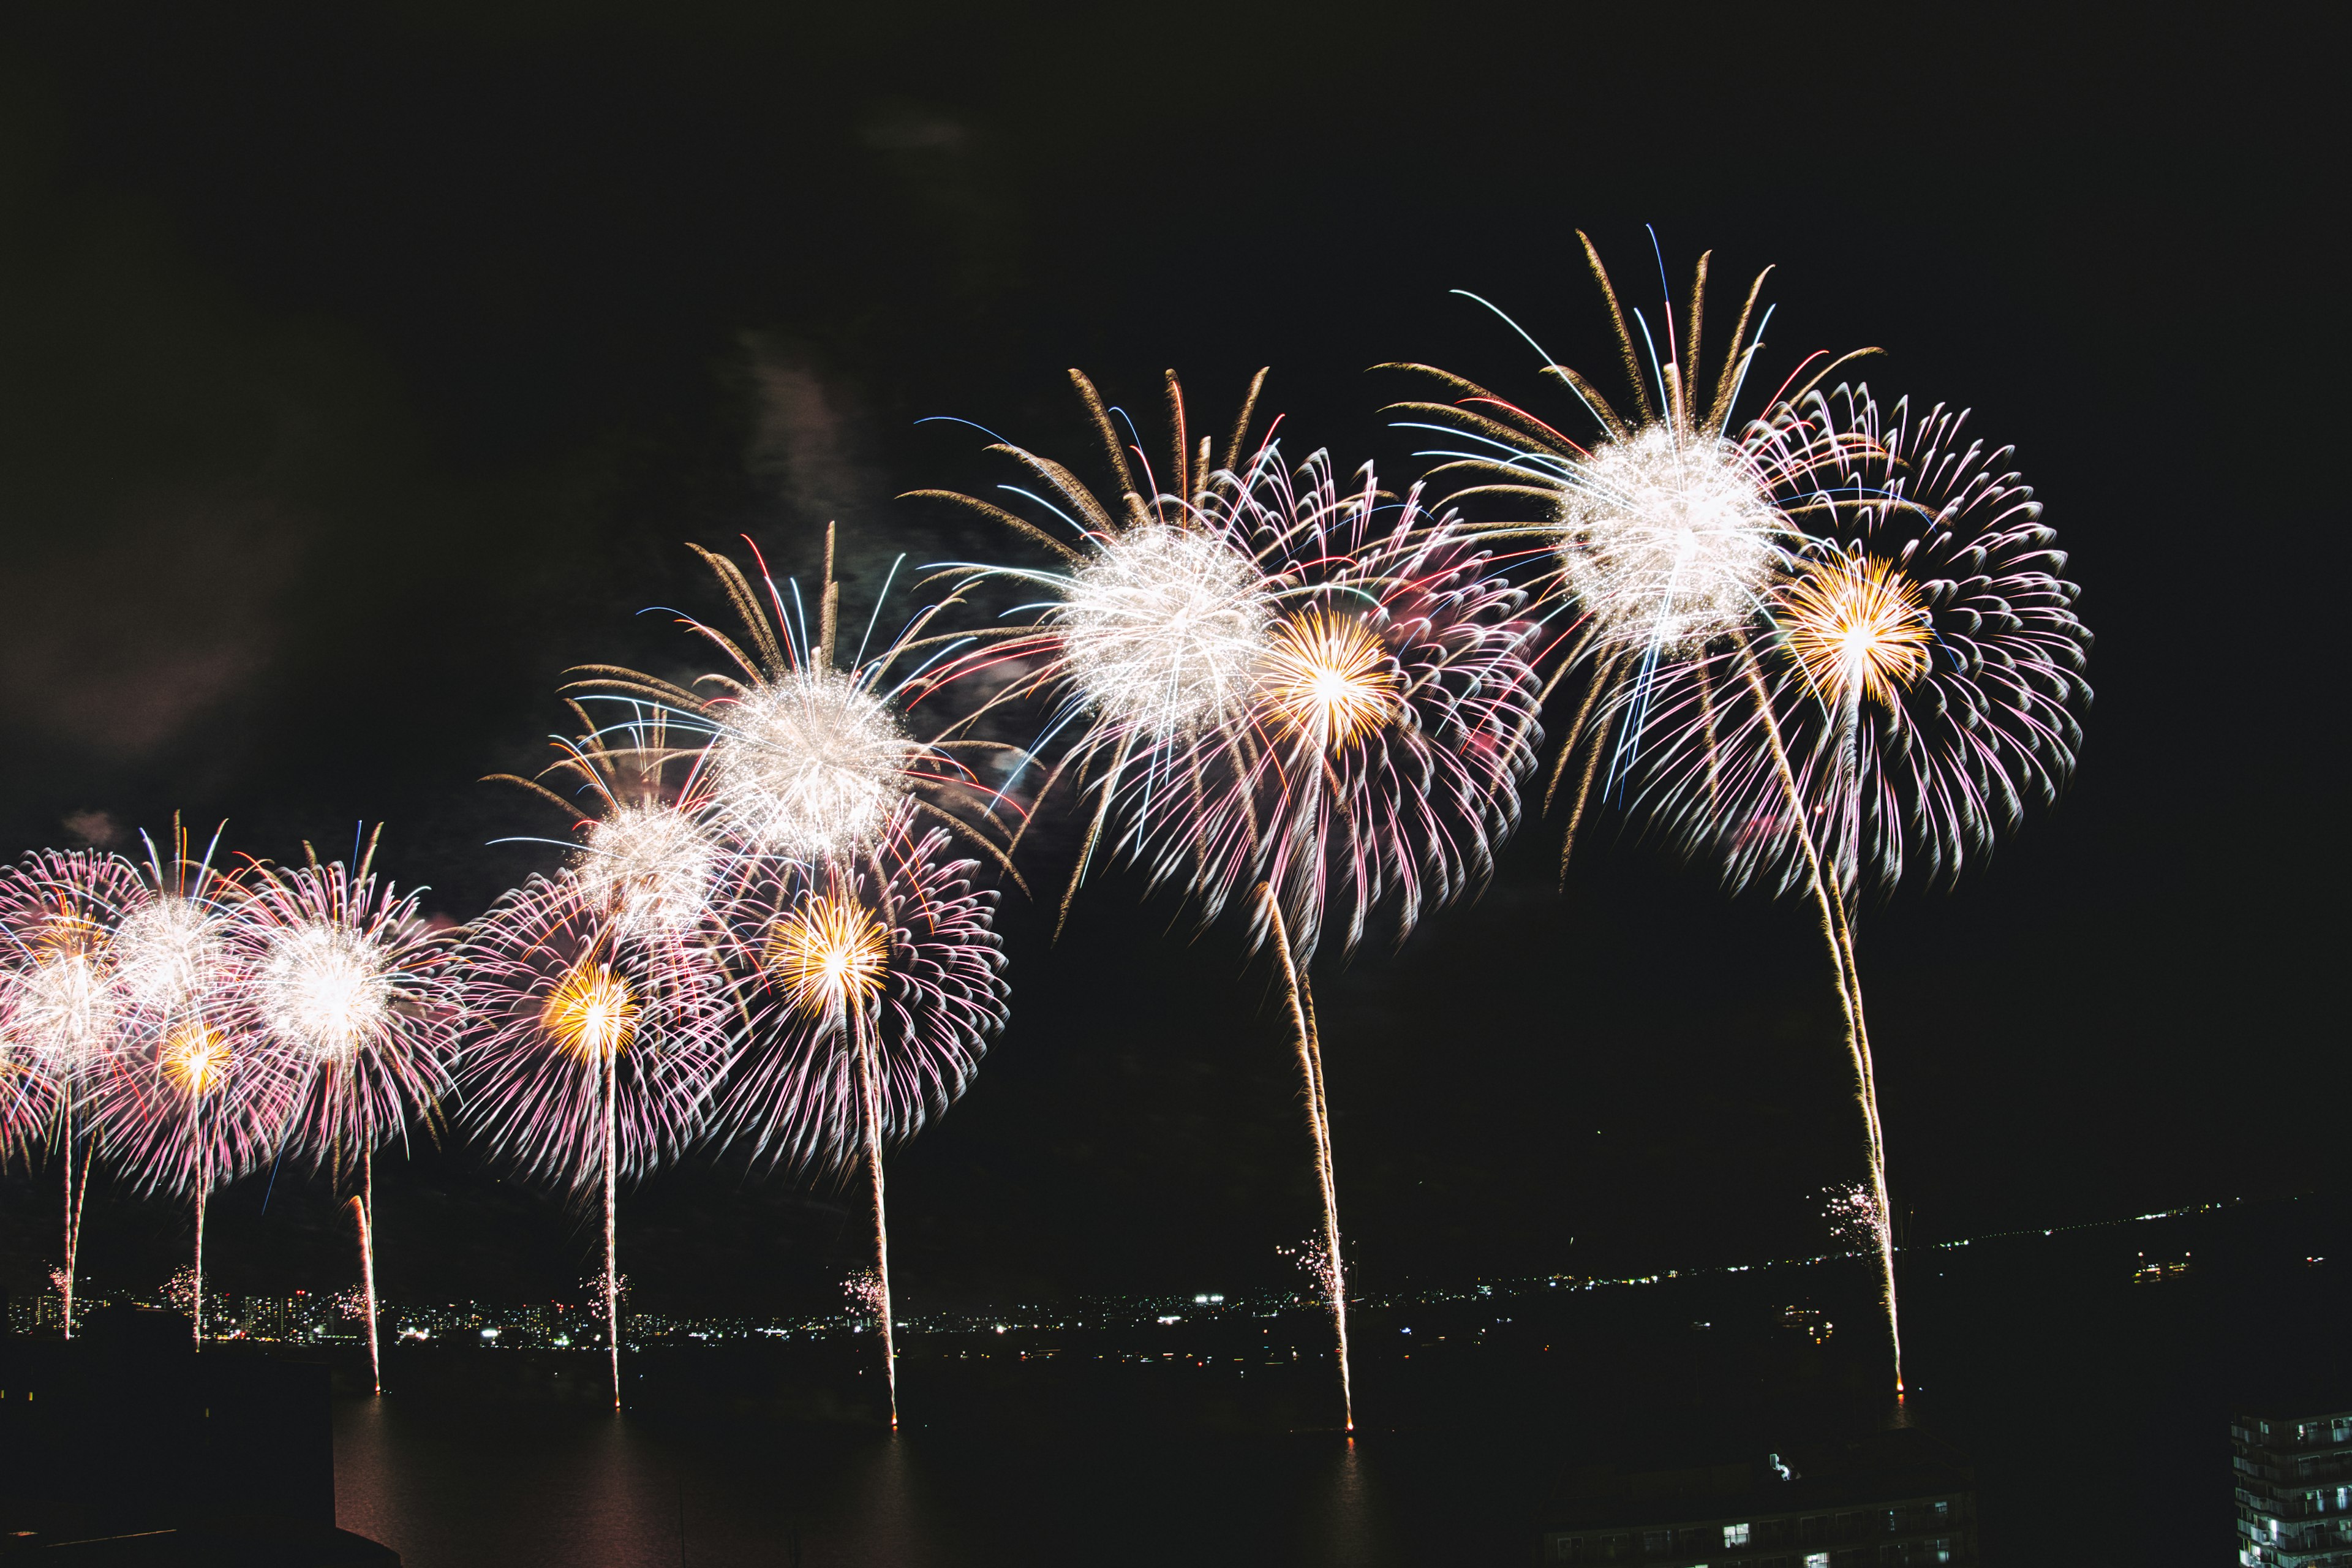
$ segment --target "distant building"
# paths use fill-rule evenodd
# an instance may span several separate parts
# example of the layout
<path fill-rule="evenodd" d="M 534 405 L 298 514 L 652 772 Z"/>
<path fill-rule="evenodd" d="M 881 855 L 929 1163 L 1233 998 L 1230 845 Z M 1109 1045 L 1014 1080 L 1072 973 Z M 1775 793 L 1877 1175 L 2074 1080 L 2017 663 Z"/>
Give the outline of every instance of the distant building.
<path fill-rule="evenodd" d="M 1541 1555 L 1546 1563 L 1634 1563 L 1658 1568 L 1973 1568 L 1976 1553 L 1972 1474 L 1951 1449 L 1916 1428 L 1897 1428 L 1840 1446 L 1821 1446 L 1769 1455 L 1756 1462 L 1632 1472 L 1610 1467 L 1574 1473 L 1553 1500 L 1554 1525 L 1545 1531 Z"/>
<path fill-rule="evenodd" d="M 2239 1415 L 2231 1426 L 2241 1563 L 2254 1568 L 2352 1568 L 2352 1410 L 2299 1416 Z"/>

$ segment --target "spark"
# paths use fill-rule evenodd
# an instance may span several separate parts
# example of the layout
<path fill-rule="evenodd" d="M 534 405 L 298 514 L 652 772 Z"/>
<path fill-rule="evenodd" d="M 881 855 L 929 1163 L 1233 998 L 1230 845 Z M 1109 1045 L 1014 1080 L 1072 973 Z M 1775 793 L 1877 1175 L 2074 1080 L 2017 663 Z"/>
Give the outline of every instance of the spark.
<path fill-rule="evenodd" d="M 853 1272 L 844 1283 L 845 1294 L 862 1315 L 878 1322 L 887 1310 L 887 1289 L 881 1272 L 874 1268 Z"/>
<path fill-rule="evenodd" d="M 189 1004 L 205 989 L 221 955 L 223 916 L 206 901 L 160 892 L 128 913 L 118 925 L 114 938 L 116 982 L 134 1005 L 159 1013 L 174 1013 Z"/>
<path fill-rule="evenodd" d="M 1857 1184 L 1827 1191 L 1824 1216 L 1834 1237 L 1856 1255 L 1875 1255 L 1888 1240 L 1885 1214 L 1870 1184 Z"/>
<path fill-rule="evenodd" d="M 29 970 L 19 974 L 15 990 L 12 1026 L 14 1036 L 64 1073 L 77 1073 L 93 1065 L 115 1037 L 120 1008 L 103 962 L 102 937 L 88 937 L 79 922 L 59 921 L 64 933 L 46 933 L 35 948 L 39 956 Z"/>
<path fill-rule="evenodd" d="M 158 1053 L 157 1066 L 168 1083 L 191 1100 L 201 1100 L 221 1089 L 229 1074 L 236 1056 L 226 1030 L 193 1019 L 173 1029 Z"/>

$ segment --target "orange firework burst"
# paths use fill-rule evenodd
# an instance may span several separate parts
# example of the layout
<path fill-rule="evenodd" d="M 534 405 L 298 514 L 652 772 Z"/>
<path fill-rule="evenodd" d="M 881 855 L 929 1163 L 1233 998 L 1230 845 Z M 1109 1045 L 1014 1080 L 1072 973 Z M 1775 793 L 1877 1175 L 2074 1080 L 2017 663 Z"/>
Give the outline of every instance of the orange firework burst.
<path fill-rule="evenodd" d="M 583 1061 L 596 1062 L 626 1050 L 635 1032 L 639 1010 L 636 997 L 627 980 L 608 965 L 592 962 L 574 968 L 550 991 L 541 1012 L 541 1022 L 550 1037 L 565 1052 Z"/>
<path fill-rule="evenodd" d="M 166 1038 L 157 1056 L 158 1068 L 173 1087 L 192 1100 L 201 1100 L 219 1089 L 226 1079 L 235 1056 L 225 1030 L 193 1020 L 174 1029 Z"/>
<path fill-rule="evenodd" d="M 795 1010 L 816 1018 L 837 1018 L 854 1005 L 862 1009 L 879 997 L 888 968 L 888 935 L 856 898 L 816 895 L 795 908 L 771 926 L 765 951 L 766 966 Z"/>
<path fill-rule="evenodd" d="M 1376 731 L 1396 712 L 1401 686 L 1396 663 L 1384 644 L 1357 617 L 1329 613 L 1318 608 L 1281 622 L 1274 631 L 1262 678 L 1262 694 L 1279 721 L 1325 752 L 1339 752 Z"/>
<path fill-rule="evenodd" d="M 1840 553 L 1797 576 L 1781 593 L 1788 649 L 1816 689 L 1833 706 L 1860 696 L 1883 704 L 1927 672 L 1931 634 L 1922 597 L 1916 586 L 1892 563 L 1874 556 Z"/>

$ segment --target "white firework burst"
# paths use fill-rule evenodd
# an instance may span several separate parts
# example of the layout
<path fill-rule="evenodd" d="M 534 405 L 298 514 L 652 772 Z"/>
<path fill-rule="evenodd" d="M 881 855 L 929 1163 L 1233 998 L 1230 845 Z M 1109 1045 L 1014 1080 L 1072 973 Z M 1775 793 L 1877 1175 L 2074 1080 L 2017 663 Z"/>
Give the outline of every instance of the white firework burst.
<path fill-rule="evenodd" d="M 908 771 L 920 751 L 892 708 L 847 674 L 805 668 L 745 688 L 729 710 L 709 752 L 708 777 L 718 811 L 730 831 L 772 853 L 801 859 L 835 858 L 854 854 L 880 838 L 915 782 Z"/>
<path fill-rule="evenodd" d="M 160 894 L 133 909 L 121 921 L 113 938 L 116 983 L 132 1005 L 157 1014 L 177 1014 L 210 984 L 221 958 L 223 914 L 211 903 L 170 894 Z"/>
<path fill-rule="evenodd" d="M 621 933 L 630 936 L 672 934 L 692 928 L 707 915 L 718 850 L 700 825 L 689 814 L 666 805 L 617 806 L 588 829 L 585 843 L 574 861 L 574 875 L 586 895 L 611 911 Z"/>
<path fill-rule="evenodd" d="M 375 942 L 342 924 L 320 920 L 273 934 L 255 981 L 260 1014 L 270 1033 L 322 1058 L 347 1055 L 383 1029 L 396 992 L 385 956 Z"/>
<path fill-rule="evenodd" d="M 21 974 L 16 981 L 11 1020 L 11 1034 L 55 1070 L 70 1074 L 89 1068 L 114 1040 L 121 1016 L 119 999 L 103 962 L 95 952 L 76 948 L 49 953 Z"/>
<path fill-rule="evenodd" d="M 1749 449 L 1716 436 L 1685 436 L 1662 424 L 1650 424 L 1622 438 L 1599 443 L 1586 458 L 1572 465 L 1560 489 L 1557 512 L 1563 587 L 1590 616 L 1603 644 L 1671 651 L 1696 647 L 1745 627 L 1784 569 L 1789 549 L 1802 538 L 1772 500 L 1769 478 Z"/>
<path fill-rule="evenodd" d="M 1098 719 L 1143 744 L 1157 744 L 1194 727 L 1220 721 L 1247 700 L 1269 646 L 1275 614 L 1263 574 L 1253 561 L 1215 537 L 1161 523 L 1150 523 L 1118 535 L 1071 573 L 1064 602 L 1048 617 L 1063 640 L 1068 678 L 1079 699 Z"/>

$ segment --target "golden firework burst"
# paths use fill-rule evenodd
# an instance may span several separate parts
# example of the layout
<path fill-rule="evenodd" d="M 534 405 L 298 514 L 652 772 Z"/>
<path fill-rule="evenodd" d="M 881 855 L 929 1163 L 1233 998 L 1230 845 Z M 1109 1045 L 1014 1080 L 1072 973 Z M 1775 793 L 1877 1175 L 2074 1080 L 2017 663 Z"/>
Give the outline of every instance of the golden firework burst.
<path fill-rule="evenodd" d="M 549 994 L 541 1010 L 541 1025 L 563 1050 L 586 1061 L 600 1061 L 627 1049 L 638 1022 L 639 1005 L 626 979 L 604 963 L 586 963 L 572 969 Z"/>
<path fill-rule="evenodd" d="M 1789 649 L 1817 689 L 1831 702 L 1843 702 L 1857 693 L 1882 703 L 1928 671 L 1932 637 L 1919 589 L 1892 563 L 1874 557 L 1841 557 L 1807 569 L 1781 592 L 1782 617 Z"/>
<path fill-rule="evenodd" d="M 1339 752 L 1378 729 L 1396 713 L 1401 688 L 1395 662 L 1381 640 L 1359 619 L 1314 609 L 1283 621 L 1275 630 L 1264 669 L 1261 690 L 1280 723 L 1328 751 Z"/>
<path fill-rule="evenodd" d="M 815 1016 L 839 1016 L 854 1001 L 861 1006 L 879 997 L 887 973 L 890 944 L 886 931 L 854 898 L 820 895 L 806 900 L 773 923 L 766 944 L 766 965 L 798 1009 Z"/>
<path fill-rule="evenodd" d="M 181 1025 L 168 1036 L 159 1055 L 159 1067 L 173 1087 L 192 1099 L 199 1099 L 220 1088 L 229 1070 L 234 1054 L 226 1030 L 193 1021 Z"/>

